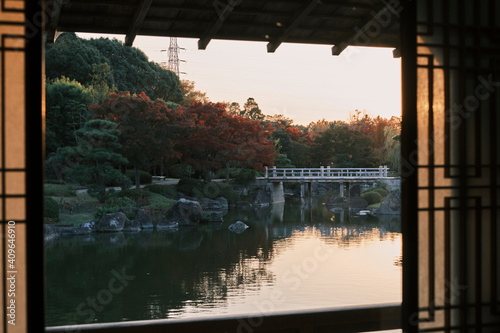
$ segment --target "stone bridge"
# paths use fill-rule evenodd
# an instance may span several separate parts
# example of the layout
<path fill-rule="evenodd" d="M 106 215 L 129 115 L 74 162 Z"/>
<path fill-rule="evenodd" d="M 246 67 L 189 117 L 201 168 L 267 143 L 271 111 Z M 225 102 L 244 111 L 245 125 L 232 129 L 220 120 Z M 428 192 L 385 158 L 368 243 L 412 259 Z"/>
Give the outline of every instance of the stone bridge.
<path fill-rule="evenodd" d="M 299 182 L 301 190 L 301 198 L 306 197 L 306 191 L 310 195 L 312 191 L 312 182 L 336 182 L 340 183 L 340 196 L 344 196 L 344 193 L 349 193 L 350 183 L 371 182 L 382 180 L 387 181 L 399 180 L 397 178 L 388 176 L 389 170 L 387 166 L 380 166 L 377 168 L 332 168 L 328 166 L 317 168 L 278 168 L 274 167 L 266 169 L 264 177 L 258 177 L 257 179 L 272 184 L 273 197 L 273 201 L 280 202 L 283 191 L 283 182 Z"/>

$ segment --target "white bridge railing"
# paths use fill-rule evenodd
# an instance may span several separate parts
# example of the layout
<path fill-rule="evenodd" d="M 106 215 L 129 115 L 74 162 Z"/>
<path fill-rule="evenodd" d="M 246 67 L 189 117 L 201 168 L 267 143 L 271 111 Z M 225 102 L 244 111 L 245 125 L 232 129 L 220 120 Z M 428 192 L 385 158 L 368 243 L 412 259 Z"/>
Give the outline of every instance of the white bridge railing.
<path fill-rule="evenodd" d="M 278 168 L 274 167 L 270 168 L 266 167 L 265 176 L 266 179 L 338 179 L 363 179 L 386 178 L 388 177 L 388 166 L 381 166 L 377 168 L 332 168 L 328 167 L 312 168 Z"/>

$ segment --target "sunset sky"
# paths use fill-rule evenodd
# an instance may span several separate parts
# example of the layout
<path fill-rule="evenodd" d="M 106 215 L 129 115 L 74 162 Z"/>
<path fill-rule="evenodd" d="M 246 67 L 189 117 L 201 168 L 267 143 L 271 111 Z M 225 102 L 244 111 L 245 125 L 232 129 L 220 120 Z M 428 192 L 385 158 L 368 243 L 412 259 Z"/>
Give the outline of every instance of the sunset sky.
<path fill-rule="evenodd" d="M 265 115 L 281 114 L 293 119 L 295 124 L 307 124 L 324 118 L 328 120 L 347 120 L 349 113 L 357 109 L 374 116 L 379 115 L 386 118 L 401 115 L 401 60 L 392 58 L 392 49 L 349 47 L 339 56 L 331 56 L 331 45 L 282 44 L 273 55 L 266 52 L 266 43 L 212 40 L 205 51 L 197 50 L 197 40 L 178 38 L 178 45 L 186 50 L 179 50 L 179 58 L 186 61 L 180 63 L 181 79 L 194 81 L 198 90 L 205 92 L 212 102 L 238 102 L 242 107 L 249 96 L 256 100 Z M 165 37 L 150 37 L 138 36 L 133 45 L 145 52 L 153 62 L 167 62 L 170 39 Z M 124 35 L 104 35 L 78 34 L 83 38 L 109 37 L 124 41 Z"/>

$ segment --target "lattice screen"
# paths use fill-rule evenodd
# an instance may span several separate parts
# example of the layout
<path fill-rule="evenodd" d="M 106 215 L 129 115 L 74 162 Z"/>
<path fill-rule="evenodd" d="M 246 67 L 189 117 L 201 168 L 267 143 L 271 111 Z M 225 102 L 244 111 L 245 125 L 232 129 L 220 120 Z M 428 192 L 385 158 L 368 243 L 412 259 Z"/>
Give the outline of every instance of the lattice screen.
<path fill-rule="evenodd" d="M 422 0 L 417 2 L 417 106 L 418 150 L 415 154 L 418 176 L 418 326 L 421 332 L 499 332 L 500 314 L 499 238 L 500 178 L 499 168 L 500 146 L 500 2 L 495 0 L 456 1 L 438 0 Z"/>
<path fill-rule="evenodd" d="M 1 78 L 0 91 L 0 203 L 2 236 L 0 250 L 2 261 L 1 285 L 0 290 L 2 297 L 0 324 L 2 332 L 25 332 L 27 328 L 26 289 L 26 189 L 25 93 L 25 52 L 24 1 L 9 1 L 5 0 L 1 2 L 0 15 L 0 32 L 1 36 L 0 71 Z"/>

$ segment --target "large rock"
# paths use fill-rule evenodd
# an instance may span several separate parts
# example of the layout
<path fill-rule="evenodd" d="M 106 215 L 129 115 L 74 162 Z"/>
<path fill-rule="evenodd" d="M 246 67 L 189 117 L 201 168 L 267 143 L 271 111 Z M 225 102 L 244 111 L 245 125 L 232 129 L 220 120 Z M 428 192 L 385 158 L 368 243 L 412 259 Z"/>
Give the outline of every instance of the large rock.
<path fill-rule="evenodd" d="M 252 209 L 252 204 L 246 201 L 237 201 L 232 205 L 232 209 L 233 208 L 237 210 L 248 210 Z"/>
<path fill-rule="evenodd" d="M 398 192 L 390 192 L 386 197 L 381 203 L 380 208 L 375 211 L 374 214 L 379 215 L 397 215 L 401 213 L 401 192 L 397 191 Z"/>
<path fill-rule="evenodd" d="M 157 223 L 156 228 L 158 230 L 170 230 L 174 231 L 179 227 L 179 223 L 178 222 L 170 221 L 166 219 L 163 219 Z"/>
<path fill-rule="evenodd" d="M 102 217 L 97 226 L 97 231 L 102 232 L 110 232 L 123 231 L 123 229 L 127 220 L 127 218 L 125 214 L 121 212 L 117 212 L 117 213 L 106 214 Z"/>
<path fill-rule="evenodd" d="M 361 193 L 361 188 L 359 184 L 354 184 L 356 185 L 351 185 L 350 188 L 349 193 L 351 198 L 358 197 L 360 197 Z"/>
<path fill-rule="evenodd" d="M 61 228 L 60 231 L 60 235 L 63 236 L 85 235 L 89 234 L 93 232 L 93 230 L 87 227 L 78 227 L 74 228 Z"/>
<path fill-rule="evenodd" d="M 271 193 L 263 189 L 256 189 L 252 196 L 252 200 L 251 201 L 253 206 L 267 206 L 271 205 L 272 201 L 272 198 Z"/>
<path fill-rule="evenodd" d="M 140 209 L 138 212 L 136 220 L 137 220 L 139 224 L 142 229 L 151 229 L 154 227 L 153 224 L 152 217 L 150 211 L 144 209 Z"/>
<path fill-rule="evenodd" d="M 313 182 L 312 185 L 312 191 L 313 195 L 324 196 L 330 193 L 331 193 L 339 188 L 338 183 L 327 183 Z"/>
<path fill-rule="evenodd" d="M 228 229 L 231 231 L 239 234 L 243 232 L 248 228 L 250 228 L 244 222 L 238 221 L 229 226 Z"/>
<path fill-rule="evenodd" d="M 214 200 L 218 201 L 221 206 L 221 210 L 222 209 L 224 213 L 228 213 L 227 212 L 229 208 L 228 200 L 226 198 L 222 197 L 218 197 Z"/>
<path fill-rule="evenodd" d="M 363 209 L 367 207 L 368 206 L 368 202 L 364 199 L 361 197 L 354 197 L 349 199 L 349 207 L 355 209 Z"/>
<path fill-rule="evenodd" d="M 181 226 L 195 226 L 199 224 L 203 217 L 203 210 L 199 202 L 185 199 L 181 198 L 169 210 L 167 213 L 167 219 L 166 223 L 177 222 Z"/>
<path fill-rule="evenodd" d="M 48 224 L 44 224 L 44 240 L 47 241 L 51 240 L 58 237 L 59 233 L 58 228 L 57 228 L 52 225 Z"/>
<path fill-rule="evenodd" d="M 85 222 L 80 224 L 80 228 L 87 228 L 91 230 L 91 231 L 95 231 L 96 229 L 96 223 L 93 221 L 89 222 Z"/>
<path fill-rule="evenodd" d="M 134 219 L 126 222 L 123 231 L 126 232 L 137 232 L 141 231 L 141 225 L 138 219 Z"/>
<path fill-rule="evenodd" d="M 224 213 L 223 209 L 220 202 L 217 200 L 213 200 L 208 198 L 204 198 L 202 199 L 198 199 L 202 208 L 204 215 L 204 219 L 205 219 L 211 222 L 222 222 Z"/>
<path fill-rule="evenodd" d="M 333 208 L 338 207 L 342 207 L 346 206 L 346 198 L 342 197 L 334 197 L 328 199 L 325 204 L 327 207 L 327 208 L 331 210 Z"/>

